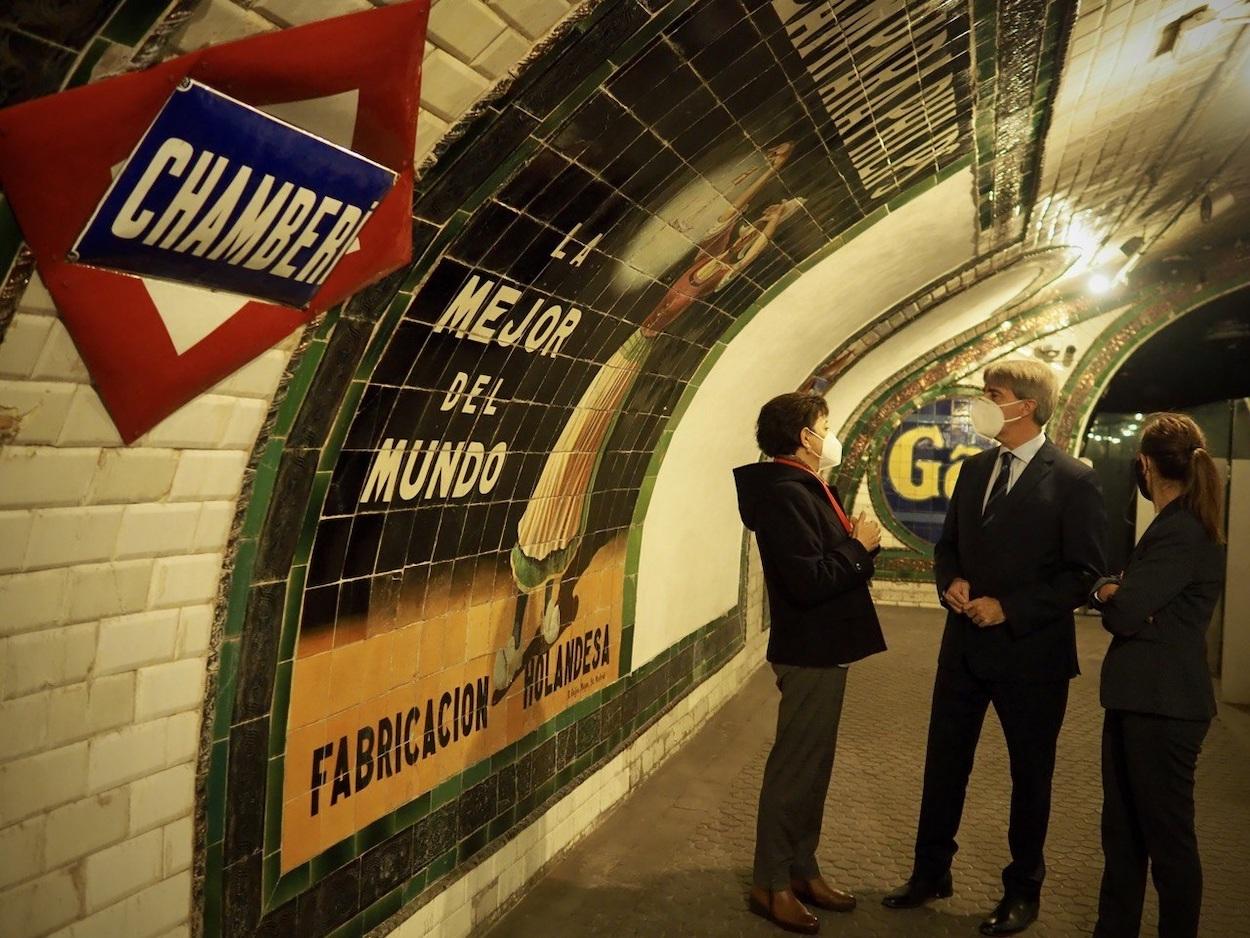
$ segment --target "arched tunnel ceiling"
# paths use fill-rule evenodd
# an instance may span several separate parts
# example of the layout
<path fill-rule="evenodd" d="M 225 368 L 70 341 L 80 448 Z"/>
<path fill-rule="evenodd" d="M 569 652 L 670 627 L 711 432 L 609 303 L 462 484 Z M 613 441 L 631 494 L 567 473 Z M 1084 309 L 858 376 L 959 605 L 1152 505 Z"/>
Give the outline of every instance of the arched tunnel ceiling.
<path fill-rule="evenodd" d="M 1250 291 L 1244 288 L 1219 298 L 1159 331 L 1137 349 L 1110 380 L 1098 405 L 1099 410 L 1114 413 L 1147 412 L 1191 407 L 1250 396 Z"/>
<path fill-rule="evenodd" d="M 233 561 L 216 693 L 207 816 L 207 921 L 323 935 L 365 907 L 345 905 L 343 882 L 359 882 L 366 847 L 412 829 L 425 793 L 453 781 L 607 688 L 661 680 L 695 640 L 731 647 L 721 614 L 737 603 L 739 538 L 725 467 L 755 458 L 749 426 L 763 395 L 804 385 L 828 392 L 864 441 L 938 386 L 963 381 L 985 360 L 1026 346 L 1088 395 L 1135 328 L 1157 328 L 1191 299 L 1245 277 L 1247 174 L 1247 3 L 1129 2 L 825 0 L 609 0 L 585 5 L 448 135 L 425 164 L 414 202 L 414 263 L 328 315 L 307 338 L 267 427 Z M 489 689 L 491 730 L 432 749 L 421 771 L 308 817 L 307 774 L 282 773 L 332 721 L 347 734 L 415 686 L 422 700 L 460 683 Z M 602 672 L 538 704 L 530 670 L 545 652 L 545 628 L 560 642 L 595 634 Z M 1103 270 L 1128 282 L 1102 300 L 1088 299 L 1079 275 Z M 385 661 L 417 661 L 413 673 L 380 675 L 366 651 L 386 645 Z M 517 802 L 534 807 L 565 782 L 555 775 Z M 358 668 L 389 690 L 369 697 Z M 1209 224 L 1198 213 L 1204 194 L 1217 211 Z M 408 874 L 439 879 L 412 856 Z"/>
<path fill-rule="evenodd" d="M 1011 303 L 1022 312 L 1042 288 L 1054 290 L 1075 259 L 1100 264 L 1096 249 L 1148 214 L 1093 218 L 1140 188 L 1141 162 L 1127 159 L 1129 138 L 1184 138 L 1184 101 L 1150 124 L 1129 122 L 1117 151 L 1103 146 L 1118 116 L 1100 111 L 1091 78 L 1057 111 L 1065 57 L 1090 54 L 1088 36 L 1111 35 L 1125 17 L 1097 7 L 1074 19 L 1071 4 L 1018 0 L 996 4 L 705 0 L 699 3 L 603 2 L 575 20 L 436 149 L 414 196 L 415 264 L 348 305 L 312 344 L 274 431 L 285 446 L 265 524 L 235 581 L 254 584 L 231 604 L 245 636 L 253 616 L 271 616 L 276 600 L 258 598 L 274 582 L 289 590 L 281 642 L 294 648 L 290 739 L 322 719 L 312 671 L 372 640 L 466 607 L 492 610 L 486 640 L 440 652 L 458 673 L 488 681 L 503 744 L 537 728 L 547 711 L 527 705 L 517 678 L 544 630 L 607 628 L 618 676 L 661 654 L 681 634 L 720 615 L 737 600 L 736 521 L 727 510 L 725 466 L 753 458 L 749 422 L 763 395 L 801 385 L 844 345 L 890 360 L 888 341 L 917 353 L 916 332 L 953 347 Z M 294 873 L 336 842 L 337 823 L 307 829 L 294 820 L 283 828 L 281 871 Z M 1077 325 L 1078 317 L 1022 318 L 986 351 Z M 1217 166 L 1167 179 L 1174 214 L 1223 166 L 1237 138 Z M 375 799 L 363 824 L 403 805 L 397 794 Z M 1067 135 L 1053 166 L 1043 144 L 1052 123 Z M 899 379 L 881 367 L 856 398 Z M 438 770 L 444 778 L 469 757 L 451 752 Z M 1158 30 L 1165 12 L 1157 7 L 1139 31 Z M 675 569 L 700 589 L 681 591 L 671 579 Z M 1078 243 L 1068 236 L 1079 221 L 1090 234 Z"/>

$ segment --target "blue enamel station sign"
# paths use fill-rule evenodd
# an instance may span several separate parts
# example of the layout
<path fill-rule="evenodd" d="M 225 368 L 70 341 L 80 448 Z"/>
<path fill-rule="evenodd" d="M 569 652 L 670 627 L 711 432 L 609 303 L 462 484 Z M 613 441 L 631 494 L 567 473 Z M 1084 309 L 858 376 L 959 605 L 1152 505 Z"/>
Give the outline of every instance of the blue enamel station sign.
<path fill-rule="evenodd" d="M 308 304 L 395 181 L 396 173 L 353 152 L 268 115 L 197 82 L 187 80 L 174 92 L 125 164 L 78 239 L 71 259 L 87 264 L 224 290 L 298 308 Z"/>

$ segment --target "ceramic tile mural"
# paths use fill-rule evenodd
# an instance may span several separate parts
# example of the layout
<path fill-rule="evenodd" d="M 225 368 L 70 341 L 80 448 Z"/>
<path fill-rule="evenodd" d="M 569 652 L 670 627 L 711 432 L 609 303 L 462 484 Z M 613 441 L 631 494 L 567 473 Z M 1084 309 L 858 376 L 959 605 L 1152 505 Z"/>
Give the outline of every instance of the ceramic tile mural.
<path fill-rule="evenodd" d="M 922 543 L 935 545 L 940 537 L 947 509 L 964 459 L 993 445 L 974 431 L 968 411 L 969 398 L 952 397 L 929 402 L 904 416 L 886 444 L 882 459 L 886 469 L 881 478 L 881 484 L 893 518 Z"/>
<path fill-rule="evenodd" d="M 631 628 L 624 618 L 627 546 L 637 494 L 668 416 L 716 339 L 781 275 L 917 179 L 931 176 L 966 155 L 970 129 L 967 14 L 948 4 L 751 4 L 716 0 L 700 4 L 651 39 L 566 116 L 534 131 L 508 180 L 474 211 L 413 295 L 367 379 L 332 471 L 309 557 L 296 643 L 284 755 L 281 870 L 288 871 L 541 727 L 627 671 Z"/>

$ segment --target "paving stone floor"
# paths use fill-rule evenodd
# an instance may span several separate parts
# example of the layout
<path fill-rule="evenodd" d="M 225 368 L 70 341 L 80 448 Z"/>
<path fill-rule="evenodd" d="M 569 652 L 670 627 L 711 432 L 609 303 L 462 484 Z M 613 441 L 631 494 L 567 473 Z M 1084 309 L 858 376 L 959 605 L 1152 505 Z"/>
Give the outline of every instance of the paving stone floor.
<path fill-rule="evenodd" d="M 565 936 L 770 936 L 784 933 L 746 911 L 744 897 L 749 884 L 757 794 L 775 720 L 777 694 L 768 669 L 763 667 L 692 739 L 559 861 L 489 931 L 490 938 Z M 848 936 L 971 936 L 1000 893 L 999 871 L 1008 859 L 1005 831 L 1009 780 L 1005 748 L 996 718 L 988 717 L 971 784 L 955 866 L 955 896 L 917 911 L 894 912 L 880 906 L 881 895 L 907 877 L 918 804 L 928 709 L 942 619 L 935 610 L 882 609 L 890 651 L 852 666 L 819 857 L 828 880 L 859 895 L 859 908 L 850 915 L 821 912 L 822 934 Z M 1101 862 L 1098 831 L 1100 798 L 1098 668 L 1108 640 L 1094 618 L 1078 625 L 1083 676 L 1075 682 L 1060 745 L 1047 859 L 1049 872 L 1040 921 L 1027 933 L 1034 938 L 1086 937 L 1092 932 Z M 1250 937 L 1250 712 L 1223 704 L 1200 759 L 1197 788 L 1198 828 L 1206 879 L 1202 936 Z M 1156 934 L 1152 891 L 1142 936 Z"/>

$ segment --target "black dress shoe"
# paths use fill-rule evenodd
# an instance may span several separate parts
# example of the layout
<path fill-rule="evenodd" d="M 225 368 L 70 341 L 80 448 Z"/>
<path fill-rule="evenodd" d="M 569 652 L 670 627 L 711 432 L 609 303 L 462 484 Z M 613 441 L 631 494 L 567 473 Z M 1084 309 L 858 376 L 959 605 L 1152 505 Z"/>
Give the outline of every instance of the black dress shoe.
<path fill-rule="evenodd" d="M 980 926 L 980 933 L 989 936 L 1004 936 L 1013 935 L 1025 930 L 1037 919 L 1040 905 L 1039 900 L 1017 897 L 1004 897 L 993 912 Z"/>
<path fill-rule="evenodd" d="M 883 905 L 892 909 L 907 909 L 919 907 L 929 900 L 937 898 L 949 898 L 953 893 L 952 877 L 949 870 L 944 876 L 936 880 L 913 876 L 902 886 L 887 894 L 882 901 Z"/>

